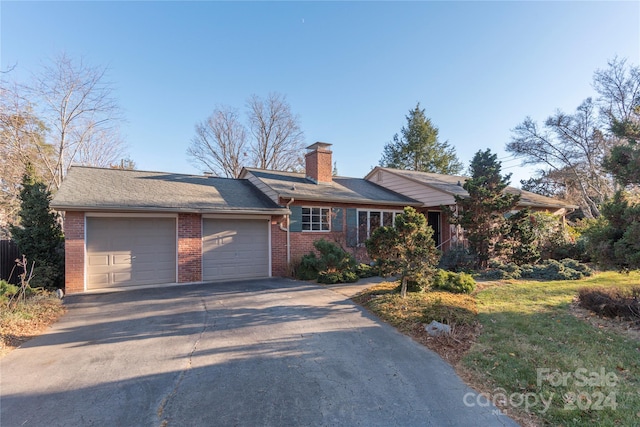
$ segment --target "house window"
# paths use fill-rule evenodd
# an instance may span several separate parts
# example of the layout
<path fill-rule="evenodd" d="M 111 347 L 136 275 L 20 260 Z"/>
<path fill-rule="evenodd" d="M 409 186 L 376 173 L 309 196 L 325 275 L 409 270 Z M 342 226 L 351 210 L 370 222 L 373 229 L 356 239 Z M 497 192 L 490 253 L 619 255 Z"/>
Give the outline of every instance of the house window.
<path fill-rule="evenodd" d="M 330 208 L 302 207 L 302 231 L 330 231 Z"/>
<path fill-rule="evenodd" d="M 370 211 L 358 210 L 358 243 L 363 244 L 371 235 L 373 231 L 381 226 L 394 226 L 395 216 L 402 213 L 401 211 Z"/>

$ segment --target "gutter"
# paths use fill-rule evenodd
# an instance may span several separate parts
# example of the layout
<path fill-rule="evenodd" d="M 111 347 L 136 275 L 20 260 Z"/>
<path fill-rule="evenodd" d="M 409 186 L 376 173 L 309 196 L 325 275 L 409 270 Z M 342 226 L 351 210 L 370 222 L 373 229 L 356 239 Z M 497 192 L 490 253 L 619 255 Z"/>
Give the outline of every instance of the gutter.
<path fill-rule="evenodd" d="M 290 210 L 279 208 L 269 209 L 216 209 L 194 209 L 184 208 L 162 207 L 142 207 L 120 206 L 78 206 L 52 205 L 51 208 L 57 211 L 72 211 L 95 212 L 142 213 L 146 212 L 159 213 L 186 213 L 209 214 L 223 214 L 246 215 L 290 215 Z"/>
<path fill-rule="evenodd" d="M 279 227 L 282 231 L 286 231 L 287 235 L 287 241 L 286 245 L 287 251 L 287 266 L 289 266 L 291 262 L 290 237 L 290 205 L 296 200 L 292 196 L 288 203 L 287 201 L 286 208 L 288 212 L 286 215 L 286 223 L 287 221 L 286 230 L 280 223 Z"/>

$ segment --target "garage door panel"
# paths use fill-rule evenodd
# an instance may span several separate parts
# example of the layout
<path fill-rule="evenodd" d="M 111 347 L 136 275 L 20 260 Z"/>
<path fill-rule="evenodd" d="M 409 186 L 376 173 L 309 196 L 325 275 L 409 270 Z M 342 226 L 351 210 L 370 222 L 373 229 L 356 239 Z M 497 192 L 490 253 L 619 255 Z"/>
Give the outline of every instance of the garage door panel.
<path fill-rule="evenodd" d="M 203 226 L 203 280 L 222 280 L 256 278 L 269 276 L 269 255 L 268 232 L 268 220 L 239 220 L 217 219 L 205 219 Z"/>
<path fill-rule="evenodd" d="M 174 218 L 87 218 L 87 285 L 88 289 L 116 286 L 131 286 L 175 282 L 176 270 L 176 235 Z"/>

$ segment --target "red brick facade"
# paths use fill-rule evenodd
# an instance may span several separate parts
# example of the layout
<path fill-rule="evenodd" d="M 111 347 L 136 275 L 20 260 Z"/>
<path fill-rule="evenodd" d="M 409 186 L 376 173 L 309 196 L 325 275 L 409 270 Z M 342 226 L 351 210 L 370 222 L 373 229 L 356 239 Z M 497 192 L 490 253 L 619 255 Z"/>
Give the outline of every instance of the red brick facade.
<path fill-rule="evenodd" d="M 289 236 L 291 248 L 290 256 L 292 265 L 296 263 L 306 254 L 315 250 L 313 244 L 316 240 L 325 239 L 336 243 L 354 255 L 357 261 L 367 263 L 371 261 L 364 246 L 349 247 L 347 243 L 347 232 L 346 209 L 353 208 L 363 210 L 403 211 L 403 207 L 395 206 L 373 205 L 369 206 L 346 204 L 311 202 L 300 202 L 293 205 L 309 207 L 315 207 L 342 208 L 342 229 L 338 230 L 334 229 L 329 232 L 290 232 Z M 287 264 L 287 233 L 280 228 L 280 223 L 286 231 L 286 218 L 280 217 L 272 222 L 272 275 L 277 276 L 290 276 L 290 268 Z M 443 237 L 448 238 L 448 229 L 443 222 Z"/>
<path fill-rule="evenodd" d="M 301 202 L 300 206 L 317 206 L 333 208 L 342 208 L 342 229 L 328 232 L 289 232 L 291 264 L 295 264 L 304 255 L 314 250 L 313 242 L 322 238 L 335 242 L 353 254 L 359 262 L 370 262 L 365 249 L 362 245 L 355 247 L 347 247 L 347 233 L 346 210 L 350 208 L 373 210 L 394 210 L 401 211 L 402 207 L 352 205 L 348 204 L 326 204 L 314 202 Z M 179 214 L 177 220 L 178 245 L 177 266 L 179 283 L 202 281 L 202 216 L 198 214 Z M 85 292 L 85 265 L 85 212 L 66 212 L 65 220 L 66 293 Z M 272 217 L 271 226 L 271 250 L 272 276 L 291 276 L 291 267 L 287 262 L 287 221 L 285 216 Z M 446 242 L 450 237 L 449 228 L 443 213 L 442 218 L 442 239 Z"/>
<path fill-rule="evenodd" d="M 66 212 L 64 219 L 65 243 L 65 293 L 75 293 L 84 291 L 84 279 L 85 243 L 84 245 L 85 225 L 84 212 Z"/>
<path fill-rule="evenodd" d="M 202 280 L 202 218 L 200 214 L 179 214 L 178 219 L 178 283 L 191 282 L 197 282 Z"/>

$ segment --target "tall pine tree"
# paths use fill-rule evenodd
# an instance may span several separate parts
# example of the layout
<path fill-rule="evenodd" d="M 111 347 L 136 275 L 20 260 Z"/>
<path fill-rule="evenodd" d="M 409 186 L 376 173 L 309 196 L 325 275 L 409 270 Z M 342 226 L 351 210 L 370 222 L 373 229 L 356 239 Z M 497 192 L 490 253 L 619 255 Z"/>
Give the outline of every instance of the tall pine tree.
<path fill-rule="evenodd" d="M 64 239 L 57 215 L 51 211 L 50 206 L 51 194 L 46 185 L 37 177 L 33 166 L 29 164 L 22 180 L 22 189 L 19 196 L 20 201 L 19 224 L 10 225 L 9 229 L 13 239 L 17 244 L 22 254 L 26 256 L 29 268 L 34 264 L 34 274 L 31 282 L 32 286 L 38 287 L 55 288 L 64 286 Z"/>
<path fill-rule="evenodd" d="M 455 196 L 455 200 L 460 210 L 457 217 L 453 216 L 454 223 L 463 227 L 471 249 L 477 257 L 478 267 L 484 269 L 488 266 L 488 262 L 496 253 L 496 244 L 507 230 L 507 222 L 504 215 L 515 207 L 519 199 L 519 195 L 509 194 L 504 192 L 510 181 L 510 174 L 503 177 L 501 173 L 501 163 L 497 160 L 497 156 L 488 149 L 484 151 L 478 151 L 470 163 L 470 171 L 471 177 L 462 186 L 468 193 L 468 197 Z"/>
<path fill-rule="evenodd" d="M 438 138 L 439 131 L 425 115 L 425 110 L 420 108 L 419 102 L 406 118 L 408 124 L 401 129 L 401 137 L 397 134 L 393 136 L 393 141 L 385 145 L 382 159 L 379 161 L 380 166 L 399 169 L 446 174 L 458 174 L 464 167 L 457 157 L 454 147 L 450 146 L 448 142 L 440 142 Z"/>

